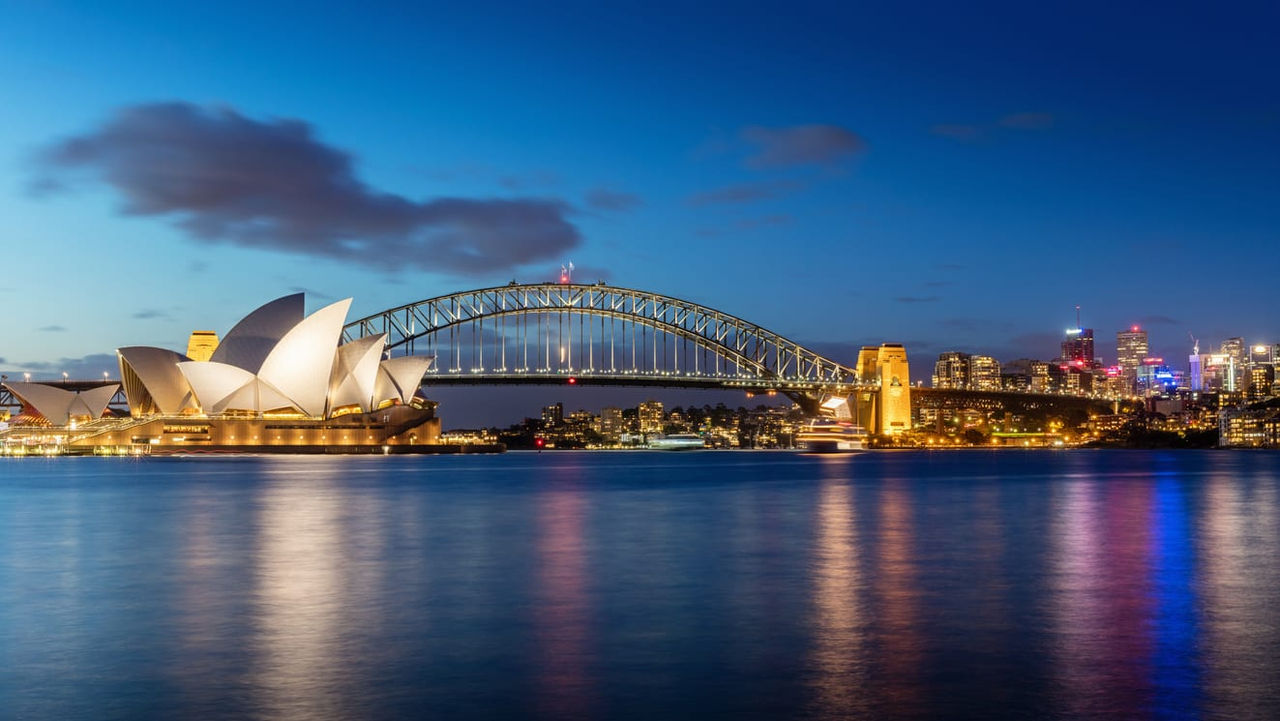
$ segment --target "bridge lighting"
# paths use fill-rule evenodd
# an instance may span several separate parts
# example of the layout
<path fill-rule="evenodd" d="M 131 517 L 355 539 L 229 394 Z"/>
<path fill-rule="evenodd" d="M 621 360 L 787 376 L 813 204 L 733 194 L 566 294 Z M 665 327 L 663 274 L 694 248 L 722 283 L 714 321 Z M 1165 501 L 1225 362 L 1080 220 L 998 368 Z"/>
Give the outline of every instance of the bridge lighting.
<path fill-rule="evenodd" d="M 576 377 L 575 377 L 570 376 L 567 380 L 568 384 L 573 385 L 577 383 Z"/>

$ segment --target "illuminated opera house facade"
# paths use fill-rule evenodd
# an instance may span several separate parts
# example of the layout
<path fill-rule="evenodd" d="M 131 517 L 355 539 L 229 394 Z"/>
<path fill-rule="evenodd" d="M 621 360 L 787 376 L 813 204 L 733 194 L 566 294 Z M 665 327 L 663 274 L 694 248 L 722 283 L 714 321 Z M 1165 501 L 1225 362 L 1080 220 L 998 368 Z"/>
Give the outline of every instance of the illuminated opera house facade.
<path fill-rule="evenodd" d="M 246 316 L 218 342 L 212 332 L 193 333 L 192 356 L 162 348 L 138 346 L 118 348 L 121 386 L 104 386 L 77 393 L 45 383 L 5 383 L 9 391 L 23 402 L 23 418 L 31 419 L 25 435 L 60 433 L 66 448 L 163 451 L 390 452 L 428 450 L 439 442 L 439 426 L 434 403 L 419 395 L 419 383 L 435 359 L 429 356 L 386 357 L 385 335 L 366 336 L 344 344 L 340 342 L 351 299 L 341 300 L 306 316 L 301 292 L 271 301 Z M 108 403 L 121 387 L 128 403 L 128 417 L 103 417 Z M 22 422 L 10 428 L 7 435 L 23 432 Z"/>

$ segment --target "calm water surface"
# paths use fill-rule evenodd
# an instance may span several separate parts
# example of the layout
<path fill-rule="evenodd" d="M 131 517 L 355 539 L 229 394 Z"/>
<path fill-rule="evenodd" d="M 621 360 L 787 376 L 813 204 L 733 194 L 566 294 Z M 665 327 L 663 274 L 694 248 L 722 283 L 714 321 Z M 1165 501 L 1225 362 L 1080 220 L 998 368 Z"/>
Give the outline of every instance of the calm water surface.
<path fill-rule="evenodd" d="M 835 458 L 788 453 L 710 452 L 518 453 L 487 457 L 132 459 L 25 459 L 0 462 L 0 717 L 66 719 L 329 718 L 648 719 L 695 718 L 1076 718 L 1280 719 L 1280 455 L 1260 452 L 885 452 Z"/>

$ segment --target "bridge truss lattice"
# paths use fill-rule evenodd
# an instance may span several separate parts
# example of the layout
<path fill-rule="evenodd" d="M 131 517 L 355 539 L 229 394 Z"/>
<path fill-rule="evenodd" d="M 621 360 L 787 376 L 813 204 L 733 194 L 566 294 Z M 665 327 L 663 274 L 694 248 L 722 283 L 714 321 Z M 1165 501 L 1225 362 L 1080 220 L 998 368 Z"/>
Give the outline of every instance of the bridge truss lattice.
<path fill-rule="evenodd" d="M 560 383 L 569 378 L 586 383 L 758 389 L 797 393 L 844 393 L 860 386 L 855 371 L 760 326 L 700 304 L 654 293 L 599 284 L 513 284 L 449 294 L 390 309 L 349 323 L 344 329 L 344 341 L 385 332 L 391 354 L 434 354 L 437 360 L 424 382 L 428 384 L 455 383 Z"/>

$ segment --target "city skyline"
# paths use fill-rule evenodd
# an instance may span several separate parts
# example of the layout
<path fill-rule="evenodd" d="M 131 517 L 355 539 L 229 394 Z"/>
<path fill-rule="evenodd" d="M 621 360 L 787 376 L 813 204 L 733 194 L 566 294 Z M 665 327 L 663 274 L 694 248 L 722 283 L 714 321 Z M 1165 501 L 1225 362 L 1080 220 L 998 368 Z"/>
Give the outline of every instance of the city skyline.
<path fill-rule="evenodd" d="M 0 211 L 9 221 L 0 233 L 13 266 L 41 269 L 7 277 L 0 298 L 29 312 L 5 314 L 2 370 L 49 376 L 95 367 L 119 345 L 154 345 L 181 351 L 192 329 L 220 330 L 264 299 L 306 288 L 312 309 L 357 294 L 357 315 L 465 288 L 552 279 L 562 263 L 575 262 L 578 279 L 659 291 L 738 314 L 847 363 L 865 343 L 904 342 L 921 380 L 934 356 L 949 349 L 1013 359 L 1052 358 L 1079 304 L 1105 358 L 1114 332 L 1138 323 L 1150 332 L 1152 354 L 1184 364 L 1193 335 L 1209 345 L 1240 335 L 1249 343 L 1280 341 L 1267 285 L 1247 275 L 1197 273 L 1207 259 L 1264 257 L 1277 241 L 1280 162 L 1273 151 L 1279 113 L 1269 93 L 1277 52 L 1266 36 L 1275 8 L 1245 8 L 1207 18 L 1172 7 L 1156 20 L 1136 10 L 1002 8 L 990 18 L 943 7 L 920 19 L 880 9 L 797 6 L 782 14 L 752 10 L 576 7 L 540 13 L 513 7 L 498 15 L 455 9 L 427 16 L 400 9 L 369 13 L 352 24 L 324 9 L 300 24 L 278 10 L 233 5 L 212 9 L 106 9 L 13 5 L 0 35 L 0 90 L 23 106 L 0 131 Z M 257 28 L 231 55 L 221 43 L 234 26 Z"/>

